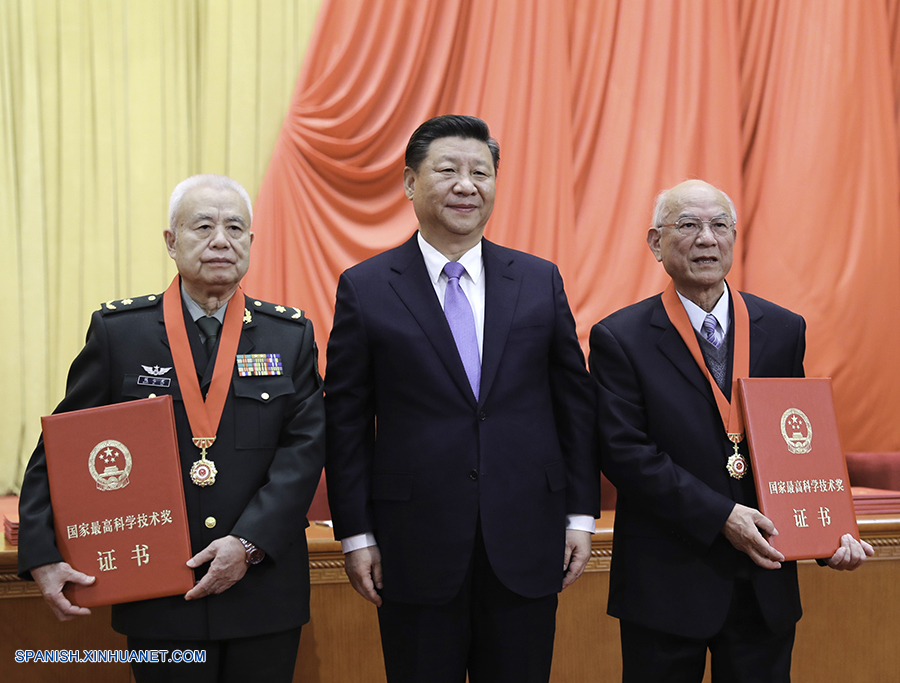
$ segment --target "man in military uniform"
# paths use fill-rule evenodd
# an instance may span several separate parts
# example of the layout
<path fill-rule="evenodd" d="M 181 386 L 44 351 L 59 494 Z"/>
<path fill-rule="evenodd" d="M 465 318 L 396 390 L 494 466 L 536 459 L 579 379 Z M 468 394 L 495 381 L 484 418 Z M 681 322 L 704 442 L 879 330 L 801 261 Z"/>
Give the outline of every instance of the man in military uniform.
<path fill-rule="evenodd" d="M 194 569 L 197 583 L 186 595 L 115 605 L 112 614 L 113 628 L 127 635 L 129 649 L 205 649 L 206 664 L 186 664 L 194 681 L 291 681 L 302 626 L 309 618 L 309 580 L 304 518 L 316 489 L 324 459 L 324 407 L 312 325 L 299 309 L 276 306 L 245 296 L 239 286 L 250 262 L 252 208 L 248 194 L 236 181 L 222 176 L 202 175 L 183 180 L 173 191 L 165 242 L 179 274 L 165 294 L 110 302 L 93 314 L 85 346 L 70 368 L 66 395 L 55 412 L 65 412 L 165 394 L 172 394 L 193 556 L 187 564 Z M 58 619 L 67 620 L 90 612 L 68 601 L 61 591 L 67 582 L 89 586 L 95 579 L 64 563 L 56 545 L 44 447 L 40 440 L 27 469 L 21 491 L 19 575 L 36 580 Z M 217 381 L 227 385 L 213 444 L 204 458 L 193 441 L 196 411 L 207 408 L 202 397 L 215 394 Z M 175 664 L 133 664 L 136 681 L 173 680 Z M 238 367 L 217 379 L 212 371 L 218 362 Z M 169 378 L 169 382 L 145 381 L 148 376 Z"/>

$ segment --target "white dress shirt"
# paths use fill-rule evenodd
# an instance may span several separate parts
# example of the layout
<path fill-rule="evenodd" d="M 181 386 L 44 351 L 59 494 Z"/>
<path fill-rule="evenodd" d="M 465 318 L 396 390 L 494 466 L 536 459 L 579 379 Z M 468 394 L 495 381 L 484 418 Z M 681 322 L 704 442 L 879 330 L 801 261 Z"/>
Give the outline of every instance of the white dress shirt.
<path fill-rule="evenodd" d="M 717 337 L 720 341 L 725 339 L 727 335 L 730 323 L 729 314 L 729 290 L 726 283 L 723 293 L 710 313 L 716 318 L 717 324 L 716 333 Z M 699 334 L 703 335 L 702 326 L 708 313 L 702 309 L 702 308 L 676 291 L 688 315 L 692 326 Z"/>

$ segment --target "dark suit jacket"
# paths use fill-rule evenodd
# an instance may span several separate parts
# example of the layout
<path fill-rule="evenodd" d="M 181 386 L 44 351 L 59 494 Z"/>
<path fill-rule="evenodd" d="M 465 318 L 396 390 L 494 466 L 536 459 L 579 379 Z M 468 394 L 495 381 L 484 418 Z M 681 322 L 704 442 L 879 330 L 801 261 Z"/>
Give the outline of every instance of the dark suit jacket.
<path fill-rule="evenodd" d="M 182 639 L 226 639 L 288 630 L 309 620 L 309 586 L 305 515 L 317 486 L 324 459 L 324 407 L 311 323 L 293 308 L 280 312 L 273 305 L 248 298 L 228 304 L 245 306 L 251 320 L 244 319 L 237 353 L 280 353 L 284 375 L 239 377 L 235 369 L 214 446 L 208 452 L 219 470 L 215 485 L 201 489 L 188 478 L 191 465 L 198 458 L 183 404 L 164 327 L 162 295 L 105 305 L 93 314 L 86 344 L 70 368 L 66 394 L 56 413 L 172 393 L 192 548 L 196 554 L 215 539 L 231 534 L 245 538 L 267 552 L 262 564 L 249 567 L 245 577 L 225 592 L 189 602 L 179 596 L 119 605 L 113 607 L 113 626 L 117 631 L 140 637 Z M 42 439 L 32 456 L 23 483 L 20 502 L 19 572 L 27 577 L 31 568 L 62 559 L 56 547 Z M 195 359 L 202 359 L 201 388 L 210 384 L 214 363 L 207 363 L 194 322 L 184 313 Z M 169 388 L 141 386 L 136 382 L 143 365 L 173 368 L 164 376 L 172 379 Z M 208 516 L 217 520 L 212 530 L 204 523 Z M 196 571 L 198 581 L 208 565 Z M 78 568 L 90 575 L 96 568 Z"/>
<path fill-rule="evenodd" d="M 479 514 L 486 548 L 494 572 L 508 588 L 526 597 L 546 596 L 560 591 L 567 513 L 599 515 L 599 486 L 592 445 L 596 390 L 586 370 L 558 269 L 548 261 L 482 241 L 486 285 L 481 397 L 476 401 L 414 235 L 408 242 L 345 271 L 339 282 L 325 384 L 328 444 L 327 477 L 330 503 L 338 539 L 373 531 L 382 554 L 385 598 L 402 602 L 440 605 L 456 596 L 469 566 Z"/>
<path fill-rule="evenodd" d="M 706 639 L 722 627 L 729 605 L 736 575 L 751 579 L 768 625 L 777 631 L 796 623 L 801 614 L 795 562 L 787 562 L 777 571 L 761 569 L 728 542 L 721 530 L 735 502 L 756 508 L 757 501 L 751 475 L 740 481 L 730 478 L 724 465 L 732 451 L 709 384 L 665 312 L 659 295 L 618 311 L 594 326 L 590 339 L 590 368 L 600 383 L 601 468 L 618 489 L 608 614 L 657 630 Z M 800 316 L 754 296 L 744 295 L 750 318 L 750 375 L 756 377 L 802 377 L 806 325 Z M 728 334 L 733 349 L 733 325 Z M 741 449 L 747 458 L 745 441 Z"/>

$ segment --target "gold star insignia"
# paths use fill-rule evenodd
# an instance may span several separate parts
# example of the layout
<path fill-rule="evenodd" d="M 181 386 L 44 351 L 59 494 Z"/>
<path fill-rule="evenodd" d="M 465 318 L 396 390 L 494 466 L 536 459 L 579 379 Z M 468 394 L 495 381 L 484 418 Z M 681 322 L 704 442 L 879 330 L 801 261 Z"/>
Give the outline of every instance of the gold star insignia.
<path fill-rule="evenodd" d="M 125 299 L 124 299 L 120 302 L 124 305 L 129 305 L 134 302 L 133 301 L 133 300 L 129 298 Z"/>
<path fill-rule="evenodd" d="M 277 305 L 276 307 L 275 305 L 275 310 L 280 313 L 282 313 L 286 311 L 286 309 L 285 307 L 281 305 Z"/>

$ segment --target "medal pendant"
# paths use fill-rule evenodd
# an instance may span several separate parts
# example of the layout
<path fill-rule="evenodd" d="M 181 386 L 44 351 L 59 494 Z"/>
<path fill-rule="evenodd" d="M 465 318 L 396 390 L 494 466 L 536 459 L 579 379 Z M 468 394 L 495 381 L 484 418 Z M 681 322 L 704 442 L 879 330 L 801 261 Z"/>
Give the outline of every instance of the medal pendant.
<path fill-rule="evenodd" d="M 214 485 L 217 473 L 217 469 L 213 461 L 206 458 L 207 449 L 214 442 L 215 437 L 211 438 L 197 438 L 193 439 L 194 443 L 201 449 L 200 459 L 192 464 L 190 472 L 191 481 L 196 485 L 202 487 Z"/>
<path fill-rule="evenodd" d="M 732 478 L 740 480 L 746 473 L 748 469 L 748 464 L 745 458 L 739 452 L 739 442 L 743 439 L 743 435 L 739 433 L 729 433 L 728 438 L 733 442 L 734 452 L 727 460 L 726 469 Z"/>

